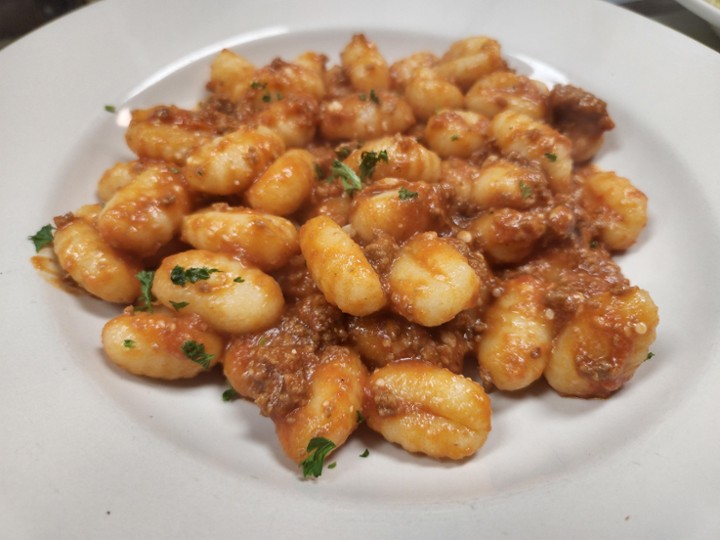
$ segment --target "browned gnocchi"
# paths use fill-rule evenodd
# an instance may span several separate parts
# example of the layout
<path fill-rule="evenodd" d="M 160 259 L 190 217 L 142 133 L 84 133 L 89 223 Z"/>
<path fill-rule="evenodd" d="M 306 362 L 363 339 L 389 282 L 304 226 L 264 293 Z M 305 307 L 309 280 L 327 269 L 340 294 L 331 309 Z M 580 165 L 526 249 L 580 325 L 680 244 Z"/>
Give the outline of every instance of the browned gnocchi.
<path fill-rule="evenodd" d="M 259 67 L 236 51 L 223 50 L 210 62 L 206 96 L 193 110 L 166 105 L 134 111 L 125 138 L 135 158 L 109 166 L 97 183 L 99 202 L 55 218 L 54 251 L 61 268 L 90 295 L 128 307 L 104 325 L 102 348 L 113 365 L 135 375 L 167 380 L 200 376 L 219 365 L 236 396 L 253 402 L 274 423 L 280 446 L 290 462 L 302 466 L 304 476 L 320 476 L 325 458 L 364 425 L 405 450 L 443 460 L 463 460 L 480 451 L 492 429 L 491 392 L 516 392 L 534 385 L 542 391 L 580 398 L 605 398 L 620 390 L 649 355 L 659 321 L 658 309 L 648 293 L 627 280 L 610 254 L 634 248 L 647 223 L 647 196 L 628 179 L 591 163 L 605 132 L 614 127 L 605 103 L 585 90 L 567 85 L 549 86 L 511 68 L 496 39 L 475 35 L 450 44 L 446 51 L 421 51 L 402 58 L 386 59 L 380 43 L 356 33 L 340 51 L 336 66 L 321 51 L 305 51 L 290 61 L 277 58 Z M 475 378 L 466 377 L 469 362 L 477 365 Z"/>

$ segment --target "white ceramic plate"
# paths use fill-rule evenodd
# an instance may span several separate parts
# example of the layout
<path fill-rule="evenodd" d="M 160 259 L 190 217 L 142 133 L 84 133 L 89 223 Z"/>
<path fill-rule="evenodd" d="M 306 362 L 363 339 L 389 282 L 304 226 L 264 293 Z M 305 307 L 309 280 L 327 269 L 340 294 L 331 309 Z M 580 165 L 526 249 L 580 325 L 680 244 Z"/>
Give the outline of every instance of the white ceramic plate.
<path fill-rule="evenodd" d="M 453 1 L 332 3 L 315 0 L 292 3 L 286 0 L 194 2 L 186 1 L 105 0 L 52 24 L 0 52 L 0 171 L 2 175 L 2 250 L 0 269 L 3 374 L 0 378 L 0 531 L 12 538 L 150 538 L 293 537 L 389 538 L 548 537 L 708 538 L 720 530 L 720 430 L 718 424 L 720 365 L 717 361 L 720 309 L 715 276 L 720 257 L 720 193 L 717 154 L 720 149 L 720 56 L 681 35 L 607 3 L 590 1 Z M 93 199 L 95 183 L 104 167 L 131 156 L 123 143 L 122 115 L 109 115 L 103 106 L 133 107 L 161 103 L 191 104 L 201 95 L 209 58 L 223 46 L 233 47 L 258 63 L 312 49 L 337 54 L 353 32 L 365 31 L 391 60 L 423 47 L 441 53 L 452 40 L 475 34 L 496 36 L 517 68 L 550 82 L 568 79 L 606 99 L 616 123 L 598 162 L 632 179 L 650 197 L 650 224 L 638 246 L 621 259 L 626 275 L 650 291 L 660 308 L 662 320 L 653 358 L 620 393 L 605 402 L 562 399 L 541 387 L 517 397 L 493 395 L 494 429 L 485 447 L 473 458 L 458 465 L 409 455 L 364 431 L 334 455 L 338 465 L 316 481 L 303 481 L 278 449 L 271 424 L 250 403 L 223 404 L 221 376 L 183 384 L 158 384 L 124 375 L 105 362 L 99 347 L 99 328 L 116 310 L 89 298 L 68 295 L 47 284 L 31 268 L 32 245 L 25 239 L 54 216 Z M 370 457 L 357 457 L 368 446 Z"/>
<path fill-rule="evenodd" d="M 706 0 L 676 0 L 682 5 L 695 14 L 708 22 L 713 30 L 720 36 L 720 7 L 711 3 Z"/>

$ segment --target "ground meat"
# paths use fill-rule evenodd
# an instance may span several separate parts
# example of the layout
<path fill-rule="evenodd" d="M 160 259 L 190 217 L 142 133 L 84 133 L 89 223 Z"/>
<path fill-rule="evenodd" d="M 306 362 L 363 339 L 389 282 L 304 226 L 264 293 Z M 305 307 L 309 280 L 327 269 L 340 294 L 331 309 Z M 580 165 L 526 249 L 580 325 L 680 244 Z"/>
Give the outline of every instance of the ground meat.
<path fill-rule="evenodd" d="M 399 247 L 396 241 L 390 235 L 379 232 L 375 237 L 372 242 L 363 247 L 363 251 L 368 261 L 380 276 L 385 276 L 389 271 L 392 263 L 396 257 Z"/>
<path fill-rule="evenodd" d="M 310 378 L 320 360 L 322 347 L 347 340 L 345 317 L 336 307 L 327 303 L 321 294 L 315 293 L 299 300 L 288 308 L 277 326 L 263 332 L 236 337 L 231 342 L 225 355 L 224 366 L 225 374 L 233 388 L 241 395 L 255 401 L 264 416 L 281 417 L 305 403 Z"/>
<path fill-rule="evenodd" d="M 457 373 L 461 372 L 465 355 L 471 349 L 461 328 L 448 326 L 430 329 L 411 322 L 399 316 L 391 314 L 377 314 L 365 317 L 353 317 L 349 323 L 349 334 L 352 344 L 356 347 L 362 358 L 371 369 L 381 367 L 391 362 L 401 360 L 422 360 L 448 369 Z"/>
<path fill-rule="evenodd" d="M 577 162 L 584 162 L 592 158 L 601 145 L 604 132 L 614 128 L 614 124 L 607 111 L 607 104 L 592 94 L 580 88 L 570 85 L 556 85 L 550 94 L 549 103 L 551 112 L 552 124 L 562 133 L 569 137 L 573 143 L 572 157 Z"/>
<path fill-rule="evenodd" d="M 544 301 L 553 312 L 555 324 L 558 329 L 576 312 L 600 294 L 608 292 L 614 295 L 620 295 L 628 291 L 630 287 L 629 281 L 622 275 L 621 269 L 602 246 L 589 247 L 576 240 L 552 248 L 529 263 L 514 270 L 512 274 L 531 274 L 544 280 L 551 285 Z"/>

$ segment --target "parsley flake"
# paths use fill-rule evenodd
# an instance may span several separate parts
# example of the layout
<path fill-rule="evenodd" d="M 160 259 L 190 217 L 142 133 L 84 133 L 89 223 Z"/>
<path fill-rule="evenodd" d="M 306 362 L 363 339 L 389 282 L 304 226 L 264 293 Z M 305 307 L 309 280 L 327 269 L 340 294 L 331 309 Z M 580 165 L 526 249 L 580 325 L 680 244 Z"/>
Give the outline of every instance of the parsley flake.
<path fill-rule="evenodd" d="M 176 311 L 178 311 L 183 308 L 189 305 L 189 303 L 185 301 L 177 302 L 170 300 L 170 303 L 175 310 Z"/>
<path fill-rule="evenodd" d="M 386 149 L 379 152 L 372 151 L 366 152 L 362 152 L 361 157 L 361 162 L 359 166 L 360 175 L 360 179 L 364 181 L 368 178 L 372 177 L 376 166 L 379 161 L 383 161 L 388 164 L 388 155 Z"/>
<path fill-rule="evenodd" d="M 205 370 L 209 369 L 211 360 L 216 356 L 212 354 L 206 353 L 204 344 L 195 342 L 194 340 L 189 340 L 184 343 L 181 348 L 186 357 L 192 361 L 201 365 Z"/>
<path fill-rule="evenodd" d="M 360 178 L 350 167 L 338 160 L 334 160 L 332 168 L 333 176 L 340 179 L 344 189 L 348 194 L 352 195 L 354 192 L 362 189 L 362 182 Z"/>
<path fill-rule="evenodd" d="M 357 424 L 360 424 L 364 422 L 365 420 L 364 416 L 362 414 L 360 410 L 356 411 L 356 420 Z"/>
<path fill-rule="evenodd" d="M 245 282 L 245 279 L 243 277 L 239 276 L 235 278 L 234 277 L 233 282 L 239 283 L 241 283 Z"/>
<path fill-rule="evenodd" d="M 219 271 L 219 269 L 203 267 L 191 267 L 186 269 L 178 265 L 176 265 L 171 271 L 170 277 L 172 282 L 176 285 L 183 286 L 188 282 L 195 283 L 200 280 L 205 280 L 209 279 L 211 274 Z"/>
<path fill-rule="evenodd" d="M 321 476 L 325 457 L 337 446 L 334 442 L 322 437 L 315 437 L 310 440 L 307 446 L 308 457 L 300 464 L 303 469 L 303 477 L 312 476 L 316 478 Z"/>
<path fill-rule="evenodd" d="M 315 163 L 314 168 L 318 180 L 324 180 L 325 178 L 325 174 L 321 166 L 317 163 Z"/>
<path fill-rule="evenodd" d="M 369 98 L 370 96 L 370 100 L 377 104 L 380 104 L 380 100 L 376 93 L 375 92 L 373 88 L 372 90 L 371 88 Z"/>
<path fill-rule="evenodd" d="M 116 107 L 113 105 L 108 104 L 104 106 L 104 110 L 107 112 L 111 113 L 115 113 L 116 111 Z"/>
<path fill-rule="evenodd" d="M 342 161 L 343 160 L 349 156 L 352 151 L 353 150 L 349 147 L 348 146 L 344 146 L 337 148 L 335 151 L 337 158 Z"/>
<path fill-rule="evenodd" d="M 595 239 L 591 241 L 589 245 L 590 249 L 596 249 L 600 247 L 600 242 L 596 239 Z"/>
<path fill-rule="evenodd" d="M 271 102 L 272 98 L 270 94 L 264 94 L 262 97 L 262 101 L 266 103 L 267 103 Z"/>
<path fill-rule="evenodd" d="M 327 465 L 328 469 L 333 469 L 337 466 L 337 462 L 333 462 Z"/>
<path fill-rule="evenodd" d="M 545 153 L 544 156 L 551 162 L 555 162 L 557 159 L 557 155 L 553 153 Z"/>
<path fill-rule="evenodd" d="M 359 456 L 359 457 L 363 458 L 367 458 L 369 455 L 369 449 L 366 448 Z"/>
<path fill-rule="evenodd" d="M 28 239 L 32 241 L 35 247 L 36 253 L 40 251 L 44 247 L 52 243 L 53 241 L 53 226 L 49 224 L 42 226 L 34 235 L 28 237 Z"/>
<path fill-rule="evenodd" d="M 645 360 L 649 360 L 652 359 L 655 355 L 656 354 L 652 352 L 648 352 L 648 353 Z"/>
<path fill-rule="evenodd" d="M 452 136 L 451 134 L 450 140 L 454 142 L 460 139 L 460 136 L 457 134 L 453 134 Z"/>
<path fill-rule="evenodd" d="M 404 186 L 402 186 L 399 190 L 399 199 L 402 200 L 409 200 L 417 198 L 419 194 L 418 192 L 412 191 L 408 189 Z"/>
<path fill-rule="evenodd" d="M 267 83 L 258 81 L 252 81 L 250 85 L 251 89 L 263 89 L 267 87 Z"/>
<path fill-rule="evenodd" d="M 137 301 L 141 303 L 133 308 L 137 311 L 146 311 L 151 313 L 154 311 L 153 307 L 153 303 L 156 299 L 151 291 L 155 273 L 154 271 L 149 271 L 143 270 L 136 274 L 136 277 L 141 285 L 141 295 Z"/>
<path fill-rule="evenodd" d="M 231 387 L 230 387 L 223 392 L 222 396 L 222 400 L 225 402 L 229 402 L 238 399 L 239 395 L 235 389 Z"/>
<path fill-rule="evenodd" d="M 131 339 L 125 339 L 123 342 L 123 346 L 126 348 L 131 349 L 135 347 L 135 341 Z"/>
<path fill-rule="evenodd" d="M 522 198 L 525 199 L 531 198 L 533 195 L 533 190 L 531 186 L 530 186 L 522 180 L 520 180 L 519 183 L 519 187 L 521 194 Z"/>

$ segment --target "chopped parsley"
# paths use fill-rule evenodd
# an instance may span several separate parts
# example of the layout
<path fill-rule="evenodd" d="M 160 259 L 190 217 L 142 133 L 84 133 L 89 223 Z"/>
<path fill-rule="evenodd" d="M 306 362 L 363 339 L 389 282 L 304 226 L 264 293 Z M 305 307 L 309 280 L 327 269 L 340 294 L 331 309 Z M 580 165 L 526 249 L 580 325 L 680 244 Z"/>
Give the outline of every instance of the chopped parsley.
<path fill-rule="evenodd" d="M 333 177 L 340 179 L 344 189 L 348 194 L 352 195 L 354 192 L 362 189 L 362 182 L 360 178 L 350 167 L 338 160 L 334 160 L 332 168 L 333 173 Z"/>
<path fill-rule="evenodd" d="M 656 354 L 652 352 L 648 352 L 648 353 L 645 360 L 649 360 L 652 359 L 655 355 Z"/>
<path fill-rule="evenodd" d="M 183 308 L 189 305 L 189 303 L 185 301 L 177 302 L 170 300 L 170 303 L 175 310 L 176 311 L 178 311 Z"/>
<path fill-rule="evenodd" d="M 364 422 L 365 420 L 364 416 L 362 414 L 360 410 L 356 411 L 356 420 L 357 424 L 360 424 Z"/>
<path fill-rule="evenodd" d="M 283 99 L 284 97 L 280 92 L 276 92 L 276 100 L 279 101 Z"/>
<path fill-rule="evenodd" d="M 299 465 L 303 468 L 303 477 L 312 476 L 316 478 L 321 476 L 325 457 L 337 446 L 334 442 L 322 437 L 315 437 L 310 440 L 307 446 L 308 457 Z"/>
<path fill-rule="evenodd" d="M 123 342 L 123 346 L 126 348 L 131 349 L 135 347 L 135 341 L 131 339 L 125 339 Z"/>
<path fill-rule="evenodd" d="M 325 174 L 321 166 L 317 163 L 315 163 L 314 167 L 316 175 L 319 181 L 320 180 L 324 180 L 325 178 Z"/>
<path fill-rule="evenodd" d="M 334 469 L 337 465 L 337 463 L 335 462 L 333 462 L 327 465 L 328 469 Z"/>
<path fill-rule="evenodd" d="M 375 93 L 374 89 L 371 89 L 369 95 L 365 93 L 364 92 L 359 94 L 359 99 L 362 101 L 367 101 L 369 96 L 370 101 L 374 102 L 376 104 L 380 104 L 380 100 L 376 93 Z"/>
<path fill-rule="evenodd" d="M 262 97 L 262 101 L 266 103 L 272 102 L 271 101 L 272 99 L 270 94 L 264 94 Z"/>
<path fill-rule="evenodd" d="M 366 152 L 362 152 L 361 157 L 361 162 L 359 166 L 360 178 L 362 182 L 373 175 L 376 166 L 379 161 L 383 161 L 388 164 L 388 155 L 386 149 L 379 152 L 372 151 Z"/>
<path fill-rule="evenodd" d="M 108 104 L 104 106 L 104 110 L 107 112 L 111 113 L 115 113 L 116 111 L 116 107 L 113 105 Z"/>
<path fill-rule="evenodd" d="M 251 89 L 263 89 L 267 87 L 267 83 L 258 81 L 252 81 L 250 85 Z"/>
<path fill-rule="evenodd" d="M 589 246 L 591 249 L 595 249 L 599 248 L 600 244 L 600 243 L 597 239 L 593 239 L 590 243 Z"/>
<path fill-rule="evenodd" d="M 399 190 L 399 199 L 402 200 L 409 200 L 414 199 L 418 197 L 419 193 L 414 191 L 408 190 L 406 187 L 402 186 Z"/>
<path fill-rule="evenodd" d="M 189 340 L 184 343 L 181 348 L 186 357 L 192 361 L 201 365 L 205 370 L 209 369 L 211 360 L 215 357 L 215 355 L 207 353 L 204 345 L 193 340 Z"/>
<path fill-rule="evenodd" d="M 451 141 L 456 141 L 460 139 L 460 136 L 457 134 L 453 134 L 450 138 Z"/>
<path fill-rule="evenodd" d="M 520 180 L 519 183 L 519 187 L 521 194 L 522 198 L 525 199 L 531 198 L 533 195 L 533 190 L 531 186 L 530 186 L 522 180 Z"/>
<path fill-rule="evenodd" d="M 229 402 L 238 399 L 239 395 L 235 389 L 231 387 L 227 389 L 222 393 L 222 400 L 225 402 Z"/>
<path fill-rule="evenodd" d="M 342 146 L 335 150 L 336 155 L 338 159 L 342 161 L 343 160 L 349 156 L 352 151 L 352 149 L 348 146 Z"/>
<path fill-rule="evenodd" d="M 553 153 L 545 153 L 544 156 L 551 162 L 555 162 L 557 159 L 557 155 Z"/>
<path fill-rule="evenodd" d="M 34 235 L 28 237 L 28 239 L 32 241 L 35 247 L 36 253 L 40 251 L 44 247 L 52 243 L 53 241 L 53 226 L 49 224 L 42 226 Z"/>
<path fill-rule="evenodd" d="M 170 279 L 175 285 L 184 286 L 187 282 L 194 283 L 200 280 L 205 280 L 209 279 L 211 274 L 219 271 L 219 269 L 203 267 L 191 267 L 186 269 L 178 265 L 176 265 L 171 271 Z"/>
<path fill-rule="evenodd" d="M 369 449 L 366 448 L 359 456 L 359 457 L 363 458 L 367 458 L 369 455 Z"/>
<path fill-rule="evenodd" d="M 245 282 L 245 279 L 243 277 L 239 276 L 235 278 L 234 277 L 233 282 L 239 283 L 241 283 Z"/>
<path fill-rule="evenodd" d="M 136 277 L 140 283 L 141 287 L 141 295 L 138 300 L 141 303 L 133 308 L 137 311 L 146 311 L 151 313 L 154 311 L 153 307 L 153 303 L 156 299 L 151 291 L 155 273 L 154 271 L 149 271 L 143 270 L 136 274 Z"/>

